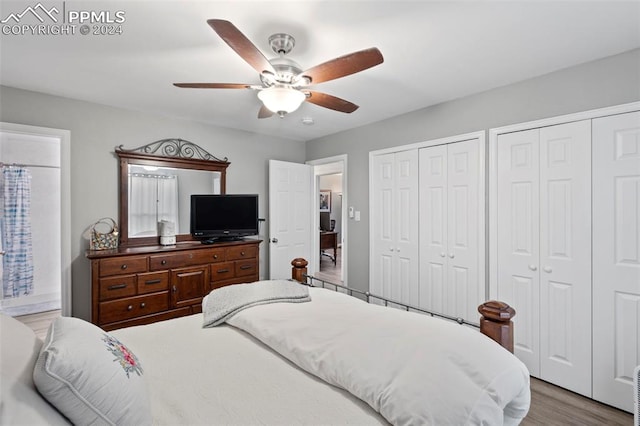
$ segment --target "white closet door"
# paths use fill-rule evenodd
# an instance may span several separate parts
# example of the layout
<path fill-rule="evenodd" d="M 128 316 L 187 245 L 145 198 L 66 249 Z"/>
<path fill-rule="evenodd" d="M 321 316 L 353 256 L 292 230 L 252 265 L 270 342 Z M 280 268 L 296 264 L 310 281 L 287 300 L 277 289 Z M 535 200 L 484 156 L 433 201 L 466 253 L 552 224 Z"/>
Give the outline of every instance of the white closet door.
<path fill-rule="evenodd" d="M 591 120 L 540 128 L 540 260 L 539 265 L 540 291 L 540 358 L 541 378 L 586 396 L 591 396 L 591 190 Z"/>
<path fill-rule="evenodd" d="M 395 225 L 395 252 L 397 260 L 397 282 L 393 285 L 392 298 L 408 304 L 417 304 L 419 297 L 418 268 L 418 252 L 419 244 L 418 221 L 418 150 L 409 150 L 395 153 L 396 171 L 395 178 L 393 227 Z"/>
<path fill-rule="evenodd" d="M 640 112 L 635 112 L 593 120 L 593 260 L 593 398 L 630 412 L 633 408 L 632 373 L 636 365 L 640 364 Z"/>
<path fill-rule="evenodd" d="M 394 236 L 394 222 L 393 213 L 395 209 L 393 204 L 394 200 L 395 154 L 391 154 L 377 155 L 373 157 L 371 176 L 372 189 L 371 194 L 371 199 L 372 255 L 372 275 L 370 279 L 370 291 L 374 294 L 390 298 L 393 281 Z"/>
<path fill-rule="evenodd" d="M 420 180 L 420 304 L 423 308 L 472 321 L 478 321 L 477 305 L 484 299 L 484 280 L 479 269 L 480 256 L 479 249 L 480 241 L 479 216 L 481 216 L 480 207 L 480 145 L 478 139 L 419 149 Z"/>
<path fill-rule="evenodd" d="M 447 225 L 448 233 L 446 254 L 448 259 L 447 275 L 448 279 L 448 312 L 454 316 L 477 322 L 479 318 L 477 308 L 484 298 L 484 279 L 480 276 L 479 265 L 479 239 L 478 218 L 480 214 L 479 197 L 479 181 L 482 177 L 479 170 L 479 141 L 475 139 L 447 145 L 448 158 L 447 177 Z"/>
<path fill-rule="evenodd" d="M 447 270 L 446 272 L 448 246 L 447 241 L 447 208 L 448 204 L 447 197 L 447 149 L 446 144 L 419 149 L 420 179 L 420 227 L 420 292 L 419 307 L 436 312 L 446 313 L 447 301 Z"/>
<path fill-rule="evenodd" d="M 371 289 L 372 293 L 407 303 L 417 303 L 419 295 L 418 290 L 418 165 L 417 149 L 374 156 L 372 166 L 372 198 L 371 203 L 373 246 L 372 250 L 373 274 L 371 278 Z"/>
<path fill-rule="evenodd" d="M 497 217 L 497 298 L 515 307 L 517 313 L 513 320 L 515 325 L 514 340 L 514 354 L 523 361 L 533 376 L 540 377 L 539 322 L 539 206 L 539 129 L 499 135 L 497 146 L 497 208 L 495 213 Z"/>

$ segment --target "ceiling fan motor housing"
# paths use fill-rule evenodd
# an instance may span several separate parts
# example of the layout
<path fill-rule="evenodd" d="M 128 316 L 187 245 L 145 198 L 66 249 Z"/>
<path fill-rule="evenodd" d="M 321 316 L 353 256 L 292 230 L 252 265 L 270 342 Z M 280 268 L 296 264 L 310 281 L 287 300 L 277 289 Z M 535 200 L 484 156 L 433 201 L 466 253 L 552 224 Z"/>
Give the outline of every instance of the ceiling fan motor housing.
<path fill-rule="evenodd" d="M 263 84 L 268 87 L 279 84 L 300 86 L 310 83 L 305 80 L 300 80 L 298 76 L 301 74 L 302 70 L 301 66 L 293 60 L 285 57 L 295 46 L 295 40 L 291 35 L 283 33 L 278 33 L 269 36 L 269 43 L 273 51 L 280 56 L 270 59 L 269 61 L 278 74 L 272 77 L 268 74 L 262 73 L 260 77 Z"/>

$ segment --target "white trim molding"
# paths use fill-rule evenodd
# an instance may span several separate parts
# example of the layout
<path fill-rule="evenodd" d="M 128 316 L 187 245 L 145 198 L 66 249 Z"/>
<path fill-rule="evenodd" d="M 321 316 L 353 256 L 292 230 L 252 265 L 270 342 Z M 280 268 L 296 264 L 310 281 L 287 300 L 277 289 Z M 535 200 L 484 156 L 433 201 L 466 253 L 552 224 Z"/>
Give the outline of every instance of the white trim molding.
<path fill-rule="evenodd" d="M 70 186 L 70 130 L 41 127 L 4 122 L 0 122 L 0 131 L 31 135 L 52 137 L 60 139 L 61 149 L 60 155 L 61 191 L 61 285 L 61 314 L 64 316 L 71 316 L 72 312 L 71 260 L 71 212 L 70 195 L 71 191 Z"/>
<path fill-rule="evenodd" d="M 308 161 L 305 163 L 313 167 L 313 175 L 314 177 L 312 190 L 314 194 L 318 194 L 320 190 L 318 186 L 318 177 L 324 175 L 342 173 L 342 209 L 341 213 L 342 217 L 342 240 L 344 243 L 341 249 L 342 262 L 341 263 L 341 272 L 343 281 L 343 285 L 347 286 L 348 280 L 348 249 L 349 245 L 348 234 L 349 221 L 347 216 L 348 202 L 348 158 L 347 154 L 343 154 L 325 158 Z M 313 249 L 310 264 L 310 273 L 314 274 L 316 265 L 319 265 L 319 250 Z M 320 241 L 319 232 L 314 232 L 312 239 L 313 247 L 319 247 Z M 312 229 L 319 230 L 319 217 L 315 213 L 312 225 Z M 319 212 L 319 196 L 314 196 L 315 201 L 313 206 L 314 212 Z"/>

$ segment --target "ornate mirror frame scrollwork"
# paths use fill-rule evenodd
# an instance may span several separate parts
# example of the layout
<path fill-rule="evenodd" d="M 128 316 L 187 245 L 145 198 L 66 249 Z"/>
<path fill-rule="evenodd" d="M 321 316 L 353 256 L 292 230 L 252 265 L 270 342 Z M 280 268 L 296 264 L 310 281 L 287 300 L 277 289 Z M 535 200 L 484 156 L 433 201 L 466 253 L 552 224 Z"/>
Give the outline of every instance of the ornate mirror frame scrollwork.
<path fill-rule="evenodd" d="M 220 190 L 223 195 L 226 191 L 226 170 L 230 163 L 227 158 L 220 159 L 212 155 L 194 143 L 180 139 L 162 139 L 134 149 L 124 149 L 122 145 L 115 148 L 115 153 L 119 158 L 119 218 L 120 232 L 119 243 L 121 247 L 149 245 L 155 245 L 159 243 L 159 236 L 129 238 L 129 202 L 128 198 L 129 190 L 129 181 L 128 177 L 129 165 L 136 165 L 198 170 L 220 172 Z M 178 242 L 194 240 L 190 234 L 180 234 L 175 237 Z"/>

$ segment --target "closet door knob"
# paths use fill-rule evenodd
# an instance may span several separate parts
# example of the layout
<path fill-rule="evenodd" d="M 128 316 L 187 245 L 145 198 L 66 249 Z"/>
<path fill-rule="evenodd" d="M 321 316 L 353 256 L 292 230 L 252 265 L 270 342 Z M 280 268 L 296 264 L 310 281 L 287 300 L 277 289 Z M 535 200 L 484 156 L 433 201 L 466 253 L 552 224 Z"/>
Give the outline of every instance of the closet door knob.
<path fill-rule="evenodd" d="M 396 251 L 399 252 L 400 252 L 400 248 L 397 248 Z"/>
<path fill-rule="evenodd" d="M 535 271 L 537 270 L 537 266 L 535 265 L 530 264 L 529 266 L 528 266 L 531 271 Z"/>
<path fill-rule="evenodd" d="M 552 272 L 552 268 L 550 266 L 546 266 L 543 268 L 544 272 L 550 273 Z"/>
<path fill-rule="evenodd" d="M 446 257 L 446 253 L 445 252 L 441 252 L 440 255 L 440 257 L 444 257 L 442 258 Z"/>
<path fill-rule="evenodd" d="M 392 253 L 394 250 L 392 247 L 388 249 L 391 251 Z"/>
<path fill-rule="evenodd" d="M 455 256 L 455 254 L 453 253 L 449 253 L 449 257 L 453 259 Z"/>

